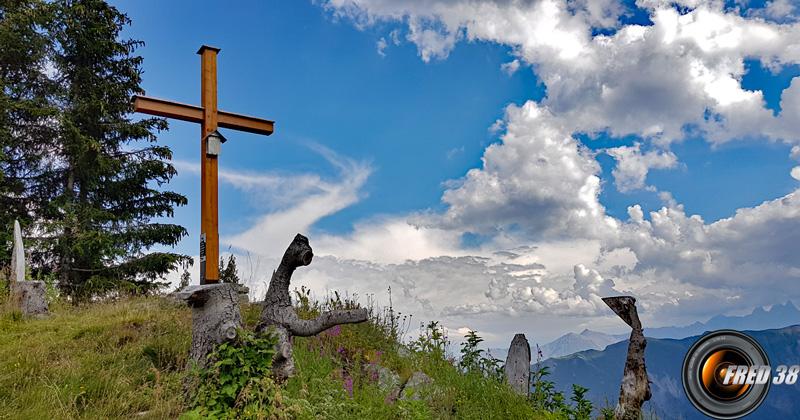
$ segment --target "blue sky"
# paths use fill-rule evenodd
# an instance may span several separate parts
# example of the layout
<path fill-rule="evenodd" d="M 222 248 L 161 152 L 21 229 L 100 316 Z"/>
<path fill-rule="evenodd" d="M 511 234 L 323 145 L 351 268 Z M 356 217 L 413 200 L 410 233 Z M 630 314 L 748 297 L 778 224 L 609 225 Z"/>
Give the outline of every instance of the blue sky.
<path fill-rule="evenodd" d="M 194 52 L 204 43 L 222 48 L 219 58 L 219 108 L 276 120 L 276 132 L 269 138 L 229 131 L 220 166 L 245 170 L 311 171 L 332 177 L 334 169 L 305 146 L 313 141 L 349 157 L 372 162 L 375 170 L 364 190 L 365 200 L 319 222 L 317 228 L 335 232 L 349 231 L 354 221 L 376 214 L 403 213 L 421 208 L 438 206 L 444 181 L 462 176 L 469 168 L 478 166 L 483 148 L 498 137 L 488 130 L 503 113 L 504 105 L 542 96 L 543 89 L 532 72 L 525 71 L 509 76 L 500 71 L 500 64 L 508 60 L 508 48 L 484 43 L 464 46 L 446 61 L 421 63 L 413 45 L 391 46 L 383 57 L 377 53 L 378 31 L 362 30 L 331 18 L 330 14 L 309 2 L 240 2 L 236 8 L 213 3 L 196 8 L 193 1 L 129 1 L 116 4 L 134 20 L 126 35 L 145 41 L 146 46 L 138 51 L 145 58 L 143 86 L 148 95 L 199 104 L 199 58 Z M 252 214 L 261 212 L 248 205 L 247 198 L 224 186 L 220 193 L 221 235 L 237 232 Z M 198 159 L 196 139 L 200 129 L 191 123 L 172 121 L 169 131 L 159 138 L 173 149 L 175 159 L 191 161 Z M 177 215 L 181 222 L 196 229 L 198 188 L 192 188 L 197 179 L 179 179 L 172 185 L 189 197 L 191 204 Z M 206 13 L 218 20 L 207 28 L 196 25 Z M 193 239 L 181 250 L 195 253 Z"/>
<path fill-rule="evenodd" d="M 219 46 L 219 108 L 276 120 L 276 131 L 270 138 L 226 130 L 220 170 L 249 184 L 220 183 L 220 229 L 223 242 L 235 242 L 234 253 L 263 255 L 266 262 L 253 269 L 257 290 L 291 231 L 309 233 L 321 256 L 315 269 L 299 276 L 298 283 L 325 290 L 344 289 L 379 293 L 390 286 L 404 290 L 400 305 L 454 328 L 550 323 L 564 328 L 613 327 L 615 321 L 596 299 L 599 293 L 630 293 L 640 298 L 646 318 L 678 323 L 794 298 L 792 285 L 800 268 L 790 261 L 793 251 L 764 253 L 788 245 L 800 235 L 792 201 L 800 178 L 796 109 L 800 77 L 800 31 L 793 2 L 687 2 L 606 0 L 590 3 L 538 0 L 533 2 L 413 0 L 244 1 L 233 6 L 215 2 L 131 0 L 113 2 L 134 21 L 124 35 L 144 41 L 144 88 L 148 95 L 199 104 L 199 45 Z M 170 186 L 189 197 L 189 205 L 177 210 L 175 219 L 191 232 L 177 250 L 196 255 L 199 218 L 199 179 L 191 168 L 199 159 L 197 125 L 175 121 L 158 139 L 172 148 L 179 175 Z M 729 294 L 728 302 L 709 305 L 712 294 Z M 772 293 L 753 286 L 755 281 L 773 282 Z M 497 252 L 511 250 L 514 255 L 503 260 Z M 444 293 L 458 284 L 459 296 Z M 742 238 L 752 238 L 752 245 L 737 245 Z"/>
<path fill-rule="evenodd" d="M 145 59 L 143 85 L 148 95 L 199 104 L 199 57 L 193 53 L 203 43 L 223 48 L 219 58 L 219 99 L 221 109 L 275 119 L 277 132 L 269 138 L 229 131 L 221 166 L 248 170 L 311 171 L 331 176 L 333 168 L 304 146 L 314 141 L 347 156 L 372 162 L 375 169 L 364 190 L 365 198 L 355 205 L 319 221 L 315 228 L 333 232 L 348 232 L 355 221 L 377 214 L 400 214 L 423 208 L 441 208 L 442 182 L 463 176 L 468 169 L 479 166 L 482 150 L 498 136 L 489 129 L 507 104 L 541 99 L 545 90 L 530 67 L 508 76 L 499 66 L 509 61 L 511 48 L 485 42 L 461 44 L 445 61 L 421 62 L 414 44 L 390 45 L 382 57 L 375 44 L 388 32 L 401 26 L 390 24 L 360 30 L 310 2 L 246 1 L 233 6 L 210 3 L 199 7 L 193 1 L 119 1 L 115 3 L 134 20 L 126 35 L 146 42 L 139 52 Z M 736 209 L 784 195 L 797 186 L 790 176 L 789 146 L 746 142 L 714 148 L 701 140 L 689 139 L 673 149 L 682 163 L 679 168 L 652 172 L 649 182 L 660 189 L 668 189 L 687 209 L 709 221 L 731 216 Z M 774 76 L 754 61 L 744 79 L 745 88 L 764 90 L 769 107 L 779 108 L 779 94 L 800 71 L 796 66 Z M 221 194 L 222 235 L 236 233 L 258 209 L 254 209 L 243 196 L 224 184 Z M 169 131 L 159 137 L 173 149 L 176 160 L 196 161 L 198 126 L 188 123 L 173 121 Z M 657 209 L 662 203 L 653 192 L 619 193 L 613 188 L 604 188 L 601 200 L 612 215 L 624 216 L 627 206 L 640 202 L 646 210 Z M 191 205 L 178 211 L 181 223 L 197 231 L 197 178 L 179 178 L 173 186 L 190 198 Z M 634 139 L 602 138 L 585 141 L 592 149 L 633 143 Z M 602 178 L 607 185 L 612 182 L 613 159 L 604 156 Z M 179 248 L 184 252 L 195 252 L 192 237 Z M 211 15 L 215 21 L 203 27 L 199 23 Z"/>

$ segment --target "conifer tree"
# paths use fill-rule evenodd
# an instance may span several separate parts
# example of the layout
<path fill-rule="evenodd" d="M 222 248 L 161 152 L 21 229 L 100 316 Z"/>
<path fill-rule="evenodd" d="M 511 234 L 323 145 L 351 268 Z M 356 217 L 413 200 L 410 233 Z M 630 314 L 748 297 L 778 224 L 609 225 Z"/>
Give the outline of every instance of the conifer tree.
<path fill-rule="evenodd" d="M 58 111 L 52 103 L 54 85 L 47 75 L 48 59 L 52 46 L 44 27 L 52 20 L 52 7 L 40 0 L 0 0 L 0 268 L 9 264 L 14 219 L 19 220 L 24 227 L 31 225 L 37 211 L 48 198 L 38 190 L 41 184 L 45 157 L 53 153 L 51 141 L 55 135 L 53 121 Z"/>
<path fill-rule="evenodd" d="M 223 258 L 224 257 L 220 257 L 219 268 L 220 282 L 223 283 L 242 284 L 239 275 L 235 256 L 231 254 L 228 259 L 227 266 Z"/>
<path fill-rule="evenodd" d="M 52 59 L 58 89 L 56 93 L 59 108 L 57 142 L 59 152 L 49 172 L 48 184 L 55 193 L 42 213 L 42 228 L 55 238 L 51 248 L 61 288 L 77 302 L 83 299 L 116 291 L 148 292 L 161 285 L 157 280 L 189 258 L 170 252 L 150 252 L 153 247 L 174 245 L 187 233 L 184 228 L 174 224 L 154 222 L 154 218 L 172 216 L 174 207 L 187 204 L 186 197 L 162 188 L 177 173 L 169 161 L 172 153 L 168 147 L 157 144 L 155 133 L 166 128 L 166 121 L 159 118 L 132 119 L 131 95 L 141 93 L 142 58 L 134 54 L 141 41 L 120 39 L 120 30 L 131 22 L 126 15 L 101 0 L 59 0 L 52 3 L 56 13 L 49 31 L 55 44 Z"/>

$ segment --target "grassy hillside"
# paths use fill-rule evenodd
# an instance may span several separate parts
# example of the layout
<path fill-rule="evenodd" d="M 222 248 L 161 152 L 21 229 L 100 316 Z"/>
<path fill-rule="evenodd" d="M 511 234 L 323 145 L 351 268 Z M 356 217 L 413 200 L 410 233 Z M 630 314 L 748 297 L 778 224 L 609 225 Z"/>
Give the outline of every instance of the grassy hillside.
<path fill-rule="evenodd" d="M 75 308 L 57 302 L 51 306 L 52 317 L 41 320 L 23 320 L 14 311 L 6 310 L 0 318 L 0 419 L 88 418 L 163 418 L 177 417 L 184 409 L 182 391 L 183 368 L 191 339 L 191 315 L 188 309 L 158 298 L 142 298 Z"/>
<path fill-rule="evenodd" d="M 51 306 L 52 316 L 43 320 L 23 319 L 7 306 L 0 313 L 0 419 L 82 418 L 176 418 L 193 408 L 184 391 L 186 357 L 190 343 L 191 317 L 189 308 L 165 298 L 151 297 L 74 307 L 56 301 Z M 284 408 L 274 416 L 306 418 L 567 418 L 564 414 L 557 415 L 536 410 L 526 398 L 516 395 L 505 385 L 480 373 L 463 373 L 443 351 L 442 338 L 428 332 L 409 346 L 398 346 L 395 320 L 372 314 L 370 322 L 333 328 L 316 337 L 294 339 L 297 375 L 271 392 L 274 403 Z M 433 385 L 421 389 L 415 398 L 398 398 L 387 385 L 393 378 L 401 385 L 415 372 L 423 372 L 432 379 Z M 253 328 L 259 312 L 257 305 L 245 305 L 242 310 L 247 326 Z M 309 316 L 319 310 L 320 305 L 301 300 L 300 311 Z"/>

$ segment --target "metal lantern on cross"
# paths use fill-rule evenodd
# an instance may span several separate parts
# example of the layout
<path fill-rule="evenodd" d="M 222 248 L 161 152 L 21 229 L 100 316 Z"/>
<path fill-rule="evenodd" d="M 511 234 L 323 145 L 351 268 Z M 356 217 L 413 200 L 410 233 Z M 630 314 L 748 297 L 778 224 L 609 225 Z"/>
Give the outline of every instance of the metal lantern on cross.
<path fill-rule="evenodd" d="M 226 142 L 227 140 L 218 130 L 214 130 L 206 136 L 205 140 L 206 144 L 206 156 L 219 156 L 221 151 L 221 144 Z"/>

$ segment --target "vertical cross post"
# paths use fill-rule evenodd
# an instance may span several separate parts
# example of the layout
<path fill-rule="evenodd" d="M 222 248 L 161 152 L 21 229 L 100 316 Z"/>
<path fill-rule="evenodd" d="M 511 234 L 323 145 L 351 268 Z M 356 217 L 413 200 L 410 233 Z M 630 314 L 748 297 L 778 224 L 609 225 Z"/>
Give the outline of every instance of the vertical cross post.
<path fill-rule="evenodd" d="M 207 144 L 206 137 L 218 129 L 217 76 L 217 67 L 216 60 L 219 49 L 203 45 L 198 51 L 201 56 L 201 105 L 203 109 L 203 119 L 201 130 L 201 235 L 200 255 L 201 269 L 200 284 L 218 283 L 219 279 L 218 265 L 219 255 L 218 210 L 218 159 L 216 155 L 211 156 L 207 154 Z"/>
<path fill-rule="evenodd" d="M 135 111 L 157 116 L 176 119 L 201 124 L 201 224 L 200 247 L 200 285 L 219 283 L 218 181 L 218 158 L 221 142 L 226 141 L 217 131 L 217 127 L 270 136 L 274 130 L 274 121 L 219 110 L 217 100 L 217 68 L 216 59 L 220 49 L 204 45 L 197 52 L 201 57 L 201 107 L 156 98 L 136 95 L 132 98 Z M 213 146 L 209 149 L 210 140 Z"/>

